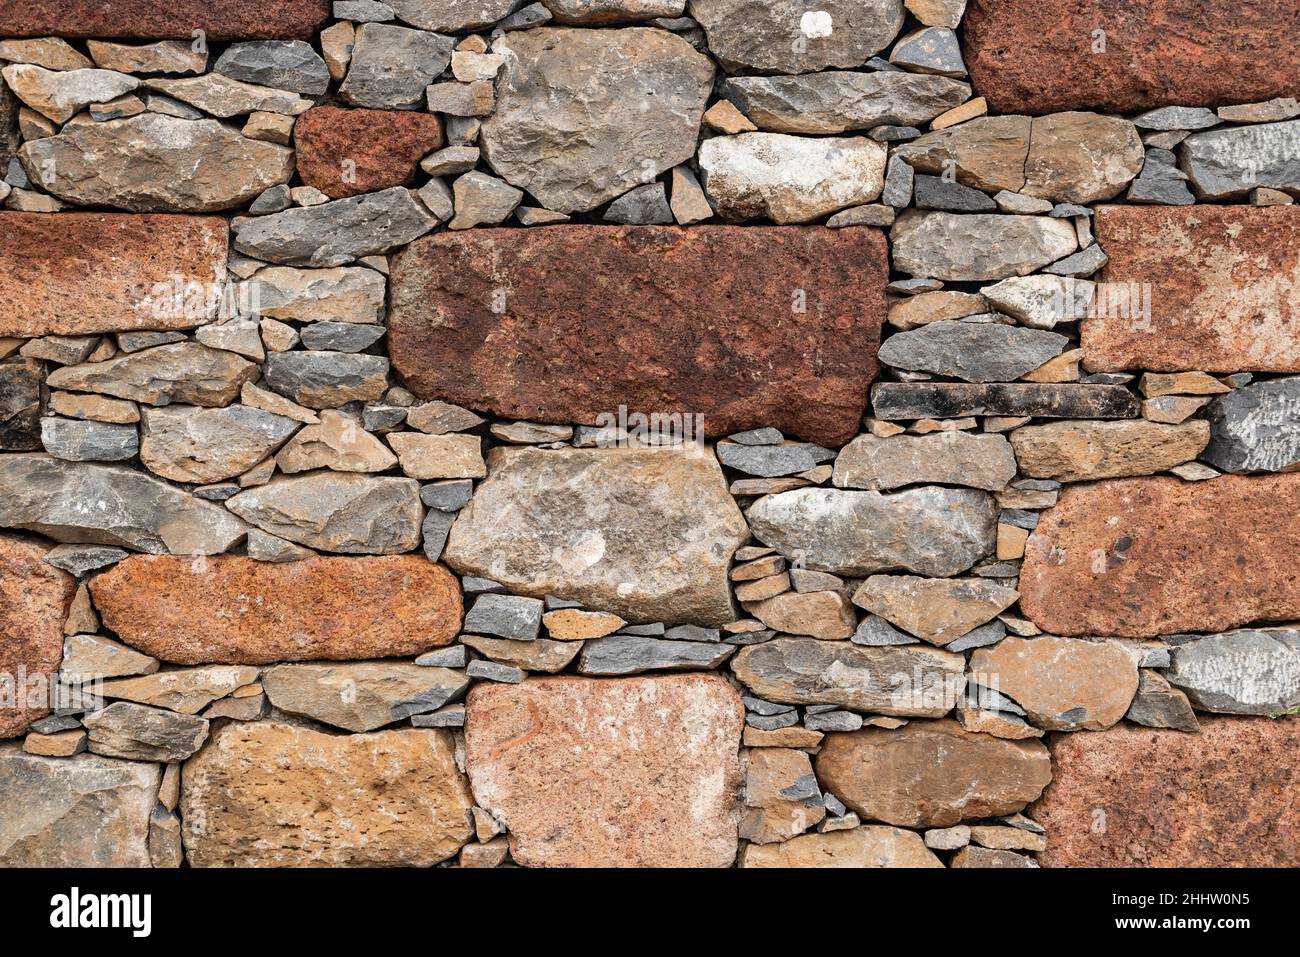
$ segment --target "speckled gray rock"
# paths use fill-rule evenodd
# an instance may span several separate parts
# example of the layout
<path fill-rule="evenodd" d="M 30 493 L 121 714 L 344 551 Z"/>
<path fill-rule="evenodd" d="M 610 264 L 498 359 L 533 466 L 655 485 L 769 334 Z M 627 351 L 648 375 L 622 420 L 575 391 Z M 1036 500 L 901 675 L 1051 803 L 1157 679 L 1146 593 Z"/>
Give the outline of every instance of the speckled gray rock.
<path fill-rule="evenodd" d="M 456 33 L 476 30 L 491 26 L 511 13 L 522 4 L 521 0 L 388 0 L 388 4 L 401 20 L 421 29 L 447 33 Z"/>
<path fill-rule="evenodd" d="M 129 702 L 120 701 L 83 717 L 83 723 L 89 734 L 89 750 L 96 754 L 133 760 L 171 763 L 188 758 L 200 748 L 208 736 L 209 722 L 202 718 Z"/>
<path fill-rule="evenodd" d="M 1147 727 L 1168 728 L 1190 732 L 1198 732 L 1199 724 L 1191 704 L 1184 692 L 1175 688 L 1157 672 L 1145 669 L 1140 672 L 1138 690 L 1125 716 L 1127 720 Z"/>
<path fill-rule="evenodd" d="M 424 102 L 425 90 L 448 66 L 454 42 L 451 38 L 434 33 L 381 23 L 366 23 L 357 29 L 348 72 L 338 91 L 341 100 L 355 106 L 392 109 L 417 108 Z"/>
<path fill-rule="evenodd" d="M 330 78 L 328 69 L 324 61 L 308 43 L 300 40 L 262 40 L 232 44 L 224 51 L 213 66 L 213 71 L 247 83 L 291 91 L 309 97 L 319 96 L 327 90 Z"/>
<path fill-rule="evenodd" d="M 241 475 L 280 447 L 300 425 L 293 419 L 237 404 L 222 409 L 205 409 L 188 405 L 144 410 L 141 428 L 141 461 L 151 472 L 177 482 L 210 483 Z"/>
<path fill-rule="evenodd" d="M 275 708 L 357 733 L 371 731 L 416 715 L 431 712 L 460 697 L 469 686 L 465 672 L 394 661 L 368 662 L 295 663 L 278 665 L 267 670 L 262 680 L 269 701 Z"/>
<path fill-rule="evenodd" d="M 676 19 L 682 16 L 686 6 L 686 0 L 546 0 L 546 5 L 558 23 L 586 25 L 607 25 L 612 23 L 641 21 L 660 18 Z"/>
<path fill-rule="evenodd" d="M 851 640 L 853 644 L 869 647 L 888 647 L 915 644 L 919 643 L 919 639 L 898 630 L 885 619 L 876 615 L 868 615 L 860 623 Z"/>
<path fill-rule="evenodd" d="M 360 352 L 377 342 L 386 333 L 382 325 L 324 321 L 306 325 L 301 331 L 301 340 L 305 350 L 348 352 Z"/>
<path fill-rule="evenodd" d="M 1010 444 L 1002 435 L 965 433 L 957 431 L 916 436 L 898 435 L 884 438 L 869 434 L 860 435 L 841 451 L 835 462 L 833 481 L 835 487 L 886 490 L 916 484 L 930 483 L 966 486 L 991 491 L 1003 490 L 1016 473 L 1016 460 Z"/>
<path fill-rule="evenodd" d="M 1083 419 L 1093 418 L 1112 419 L 1137 417 L 1141 405 L 1131 391 L 1119 384 L 1050 384 L 1020 383 L 988 385 L 964 383 L 886 383 L 876 383 L 872 390 L 872 407 L 877 418 L 892 420 L 928 418 L 955 418 L 973 415 L 1024 416 Z"/>
<path fill-rule="evenodd" d="M 464 632 L 493 635 L 513 640 L 526 641 L 536 640 L 539 634 L 544 603 L 538 599 L 512 595 L 486 594 L 477 598 L 473 606 L 466 615 L 463 627 Z"/>
<path fill-rule="evenodd" d="M 1148 149 L 1141 173 L 1130 186 L 1126 198 L 1129 203 L 1169 205 L 1190 205 L 1195 203 L 1195 198 L 1187 184 L 1188 175 L 1177 167 L 1177 158 L 1171 151 L 1163 149 Z"/>
<path fill-rule="evenodd" d="M 105 394 L 150 405 L 163 406 L 174 402 L 213 407 L 228 405 L 236 399 L 243 384 L 256 378 L 259 366 L 230 352 L 213 349 L 193 341 L 185 341 L 155 347 L 101 361 L 60 368 L 50 373 L 46 381 L 50 388 Z"/>
<path fill-rule="evenodd" d="M 989 214 L 962 215 L 944 212 L 924 212 L 909 210 L 897 219 L 890 233 L 895 268 L 917 277 L 928 277 L 946 281 L 990 281 L 1026 275 L 1075 252 L 1079 246 L 1073 223 L 1048 217 Z"/>
<path fill-rule="evenodd" d="M 1300 629 L 1279 628 L 1260 630 L 1240 630 L 1200 637 L 1184 636 L 1171 650 L 1171 667 L 1163 673 L 1170 683 L 1184 691 L 1194 706 L 1201 710 L 1219 713 L 1254 715 L 1280 714 L 1300 706 Z"/>
<path fill-rule="evenodd" d="M 1147 111 L 1133 118 L 1133 123 L 1140 129 L 1156 131 L 1190 131 L 1199 130 L 1218 125 L 1220 120 L 1213 110 L 1202 107 L 1169 106 Z"/>
<path fill-rule="evenodd" d="M 992 307 L 1031 328 L 1052 329 L 1059 323 L 1076 321 L 1088 315 L 1095 293 L 1095 283 L 1065 277 L 1034 275 L 1023 277 L 1013 277 L 979 290 Z"/>
<path fill-rule="evenodd" d="M 264 368 L 266 383 L 272 390 L 308 408 L 317 409 L 337 408 L 351 401 L 367 401 L 380 399 L 386 390 L 389 360 L 381 356 L 322 351 L 295 350 L 268 355 Z"/>
<path fill-rule="evenodd" d="M 603 218 L 607 221 L 627 225 L 666 225 L 674 222 L 673 212 L 668 202 L 663 183 L 656 182 L 634 188 L 611 203 Z"/>
<path fill-rule="evenodd" d="M 836 452 L 808 443 L 793 443 L 778 445 L 751 445 L 729 442 L 717 444 L 716 449 L 719 460 L 726 466 L 748 474 L 764 477 L 775 477 L 791 475 L 806 471 L 821 463 L 834 460 Z"/>
<path fill-rule="evenodd" d="M 613 635 L 584 643 L 577 667 L 578 673 L 590 675 L 629 675 L 652 671 L 706 670 L 718 667 L 736 651 L 735 647 L 728 644 L 662 639 L 647 636 Z"/>
<path fill-rule="evenodd" d="M 1057 333 L 994 323 L 980 323 L 943 320 L 891 336 L 882 346 L 879 353 L 881 361 L 897 368 L 934 373 L 977 383 L 1013 381 L 1060 354 L 1069 343 L 1068 338 Z"/>
<path fill-rule="evenodd" d="M 1182 164 L 1199 196 L 1204 199 L 1217 200 L 1238 198 L 1259 187 L 1294 191 L 1300 189 L 1300 120 L 1288 122 L 1231 127 L 1192 134 L 1181 145 Z"/>
<path fill-rule="evenodd" d="M 1211 440 L 1200 458 L 1223 471 L 1239 473 L 1256 472 L 1288 472 L 1300 469 L 1300 378 L 1290 377 L 1254 383 L 1215 399 L 1205 411 L 1211 425 Z"/>
<path fill-rule="evenodd" d="M 126 557 L 128 553 L 121 549 L 103 546 L 79 545 L 58 545 L 51 549 L 43 558 L 45 562 L 79 577 L 91 571 L 112 565 Z"/>
<path fill-rule="evenodd" d="M 928 175 L 917 175 L 914 184 L 915 205 L 921 209 L 972 213 L 995 212 L 999 209 L 997 203 L 984 192 L 953 182 L 948 182 L 941 177 Z"/>
<path fill-rule="evenodd" d="M 929 27 L 910 34 L 899 40 L 890 54 L 890 63 L 918 73 L 957 78 L 966 76 L 967 71 L 962 55 L 961 47 L 955 31 L 946 27 Z"/>
<path fill-rule="evenodd" d="M 122 461 L 132 459 L 138 452 L 138 435 L 134 425 L 118 425 L 94 421 L 46 417 L 41 420 L 42 444 L 46 452 L 57 458 L 72 461 Z"/>
<path fill-rule="evenodd" d="M 928 122 L 970 98 L 969 85 L 939 76 L 925 76 L 902 72 L 829 72 L 804 75 L 740 77 L 727 80 L 722 87 L 723 94 L 761 130 L 790 133 L 829 134 L 887 126 L 912 126 Z"/>
<path fill-rule="evenodd" d="M 977 490 L 924 487 L 893 494 L 831 489 L 800 489 L 760 498 L 746 513 L 755 537 L 790 558 L 801 557 L 806 568 L 859 578 L 879 571 L 903 569 L 926 575 L 948 576 L 960 573 L 994 550 L 997 509 L 993 496 Z"/>

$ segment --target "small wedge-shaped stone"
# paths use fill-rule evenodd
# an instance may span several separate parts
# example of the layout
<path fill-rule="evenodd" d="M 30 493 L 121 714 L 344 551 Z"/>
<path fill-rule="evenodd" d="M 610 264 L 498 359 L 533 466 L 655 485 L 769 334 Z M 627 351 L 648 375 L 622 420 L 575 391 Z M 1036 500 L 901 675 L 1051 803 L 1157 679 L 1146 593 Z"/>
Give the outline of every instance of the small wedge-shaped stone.
<path fill-rule="evenodd" d="M 290 474 L 322 468 L 346 472 L 381 472 L 395 465 L 398 459 L 378 438 L 363 429 L 355 419 L 337 410 L 321 410 L 319 423 L 305 426 L 276 456 L 276 464 L 283 473 Z"/>
<path fill-rule="evenodd" d="M 231 352 L 214 349 L 192 341 L 168 344 L 122 355 L 103 361 L 59 368 L 49 375 L 46 383 L 52 388 L 104 394 L 157 406 L 164 406 L 174 402 L 207 407 L 224 407 L 235 401 L 243 384 L 256 379 L 259 372 L 257 365 Z"/>
<path fill-rule="evenodd" d="M 797 76 L 747 77 L 730 79 L 723 84 L 723 94 L 761 130 L 787 133 L 830 134 L 885 125 L 918 126 L 965 102 L 971 94 L 969 85 L 940 76 L 926 76 L 898 71 L 866 73 L 850 72 L 828 72 Z"/>
<path fill-rule="evenodd" d="M 178 482 L 211 483 L 243 474 L 282 445 L 300 425 L 293 419 L 237 404 L 223 408 L 207 409 L 191 406 L 175 406 L 143 410 L 140 452 L 141 462 L 155 474 Z"/>
<path fill-rule="evenodd" d="M 853 596 L 853 603 L 882 617 L 908 632 L 936 646 L 947 645 L 990 620 L 1016 602 L 1019 596 L 1015 590 L 987 579 L 930 579 L 911 576 L 874 575 L 868 578 Z"/>
<path fill-rule="evenodd" d="M 145 552 L 211 556 L 228 550 L 246 535 L 246 525 L 223 509 L 189 495 L 167 483 L 127 467 L 67 462 L 42 455 L 0 455 L 0 526 L 35 531 L 56 541 L 119 546 Z"/>
<path fill-rule="evenodd" d="M 868 434 L 860 435 L 841 451 L 835 462 L 832 483 L 839 488 L 887 490 L 914 484 L 938 484 L 959 485 L 991 491 L 1003 490 L 1016 473 L 1016 459 L 1007 440 L 999 435 L 944 432 L 924 436 L 901 435 L 883 438 Z"/>
<path fill-rule="evenodd" d="M 1072 278 L 1047 275 L 1034 275 L 1023 277 L 1013 277 L 982 289 L 981 293 L 990 305 L 1001 312 L 1032 328 L 1051 329 L 1059 323 L 1085 318 L 1094 299 L 1094 282 Z"/>
<path fill-rule="evenodd" d="M 82 720 L 89 734 L 89 750 L 96 754 L 133 760 L 171 763 L 183 760 L 196 752 L 208 737 L 209 722 L 202 718 L 138 704 L 119 701 L 103 709 L 86 715 Z"/>
<path fill-rule="evenodd" d="M 166 671 L 138 677 L 124 677 L 103 682 L 99 689 L 104 697 L 124 700 L 158 707 L 188 715 L 196 714 L 209 704 L 258 679 L 259 668 L 219 665 Z"/>
<path fill-rule="evenodd" d="M 1072 222 L 1047 217 L 988 214 L 965 215 L 943 212 L 924 212 L 908 210 L 896 220 L 890 234 L 895 268 L 914 276 L 949 281 L 990 281 L 1026 275 L 1074 253 L 1078 248 L 1078 240 Z"/>
<path fill-rule="evenodd" d="M 269 669 L 262 679 L 266 693 L 273 707 L 354 732 L 372 731 L 419 714 L 428 713 L 461 696 L 470 683 L 464 672 L 399 662 L 359 662 L 330 664 L 285 664 Z"/>
<path fill-rule="evenodd" d="M 103 103 L 136 89 L 141 84 L 137 78 L 110 70 L 84 69 L 54 71 L 30 64 L 16 64 L 5 67 L 1 73 L 8 86 L 23 102 L 60 125 L 92 103 Z"/>
<path fill-rule="evenodd" d="M 1300 705 L 1300 631 L 1293 628 L 1234 631 L 1202 637 L 1187 637 L 1170 650 L 1171 667 L 1163 673 L 1170 683 L 1183 690 L 1196 708 L 1210 712 L 1251 715 L 1273 715 L 1291 711 Z"/>
<path fill-rule="evenodd" d="M 1011 442 L 1021 472 L 1027 476 L 1074 482 L 1154 474 L 1195 459 L 1210 439 L 1210 425 L 1204 421 L 1191 421 L 1176 425 L 1139 420 L 1119 422 L 1077 421 L 1028 426 L 1011 432 Z"/>

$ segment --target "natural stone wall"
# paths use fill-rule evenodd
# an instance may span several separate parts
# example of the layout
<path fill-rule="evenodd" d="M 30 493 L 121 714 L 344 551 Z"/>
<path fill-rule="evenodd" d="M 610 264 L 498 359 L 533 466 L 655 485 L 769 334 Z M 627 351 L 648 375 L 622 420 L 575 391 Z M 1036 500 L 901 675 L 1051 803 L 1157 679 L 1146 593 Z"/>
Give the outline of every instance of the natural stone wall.
<path fill-rule="evenodd" d="M 1300 68 L 1294 3 L 1185 0 L 825 0 L 364 0 L 172 2 L 0 1 L 0 739 L 0 866 L 947 867 L 1295 865 L 1300 694 L 1300 311 Z"/>

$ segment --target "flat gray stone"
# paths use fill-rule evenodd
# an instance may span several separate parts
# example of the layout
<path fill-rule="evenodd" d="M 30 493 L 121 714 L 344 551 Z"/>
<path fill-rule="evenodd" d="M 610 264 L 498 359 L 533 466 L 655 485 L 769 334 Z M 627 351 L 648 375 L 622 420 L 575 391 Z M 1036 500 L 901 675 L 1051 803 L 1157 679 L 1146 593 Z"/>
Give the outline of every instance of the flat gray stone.
<path fill-rule="evenodd" d="M 949 182 L 938 176 L 924 175 L 916 175 L 914 185 L 915 204 L 919 209 L 972 213 L 995 212 L 999 209 L 997 203 L 987 193 L 953 182 Z"/>
<path fill-rule="evenodd" d="M 897 629 L 885 619 L 877 615 L 868 615 L 860 623 L 851 640 L 853 644 L 869 647 L 893 647 L 920 643 L 918 639 Z"/>
<path fill-rule="evenodd" d="M 1188 131 L 1199 130 L 1218 125 L 1221 121 L 1213 110 L 1201 107 L 1190 107 L 1172 106 L 1147 111 L 1133 118 L 1133 123 L 1140 129 L 1156 131 L 1170 131 L 1181 130 Z"/>
<path fill-rule="evenodd" d="M 723 465 L 753 475 L 764 477 L 788 476 L 809 470 L 817 465 L 835 458 L 835 452 L 809 443 L 793 443 L 778 445 L 749 445 L 725 442 L 716 444 L 716 452 Z"/>
<path fill-rule="evenodd" d="M 890 63 L 917 73 L 957 78 L 966 76 L 967 70 L 963 58 L 960 43 L 954 30 L 946 27 L 929 27 L 905 36 L 896 43 L 890 55 Z"/>
<path fill-rule="evenodd" d="M 879 352 L 881 361 L 893 367 L 954 377 L 976 383 L 1012 381 L 1037 368 L 1063 351 L 1069 343 L 1068 337 L 1052 332 L 993 323 L 979 323 L 943 320 L 893 335 L 885 341 Z"/>
<path fill-rule="evenodd" d="M 1291 191 L 1300 190 L 1300 119 L 1287 122 L 1231 127 L 1192 134 L 1180 144 L 1182 163 L 1199 197 L 1209 200 L 1235 199 L 1247 195 L 1251 190 L 1262 187 Z"/>
<path fill-rule="evenodd" d="M 1002 435 L 969 433 L 957 431 L 916 436 L 900 435 L 883 438 L 868 434 L 859 435 L 842 450 L 836 460 L 832 481 L 836 487 L 866 489 L 882 491 L 914 484 L 935 484 L 958 485 L 993 491 L 1003 490 L 1016 474 L 1016 460 L 1010 443 Z"/>
<path fill-rule="evenodd" d="M 42 444 L 46 452 L 55 457 L 70 461 L 122 461 L 132 459 L 140 449 L 135 425 L 118 425 L 93 421 L 46 417 L 41 420 Z"/>
<path fill-rule="evenodd" d="M 185 341 L 155 347 L 105 360 L 55 369 L 46 379 L 50 388 L 104 394 L 156 406 L 178 403 L 210 407 L 227 406 L 236 399 L 243 384 L 256 378 L 259 370 L 257 365 L 230 352 L 214 349 L 193 341 Z"/>
<path fill-rule="evenodd" d="M 479 597 L 465 616 L 463 630 L 468 633 L 492 635 L 519 641 L 532 641 L 538 639 L 543 611 L 543 602 L 539 599 L 510 595 L 485 594 Z"/>
<path fill-rule="evenodd" d="M 511 13 L 520 5 L 520 0 L 387 0 L 387 3 L 401 20 L 421 29 L 447 33 L 457 33 L 478 30 L 491 26 Z"/>
<path fill-rule="evenodd" d="M 213 71 L 247 83 L 291 91 L 307 97 L 315 97 L 325 93 L 329 86 L 330 76 L 325 62 L 309 43 L 299 40 L 261 40 L 231 44 L 221 55 L 212 67 Z"/>
<path fill-rule="evenodd" d="M 962 214 L 908 210 L 897 219 L 890 234 L 895 268 L 910 275 L 949 281 L 990 281 L 1026 275 L 1075 252 L 1079 246 L 1073 223 L 1047 217 L 994 214 Z"/>
<path fill-rule="evenodd" d="M 1176 156 L 1170 150 L 1158 149 L 1147 149 L 1142 171 L 1130 186 L 1126 198 L 1132 203 L 1167 205 L 1190 205 L 1195 203 L 1195 198 L 1187 184 L 1188 175 L 1178 168 Z"/>
<path fill-rule="evenodd" d="M 1093 275 L 1106 266 L 1108 259 L 1101 246 L 1095 244 L 1075 254 L 1050 265 L 1043 270 L 1049 274 L 1066 277 L 1085 278 Z"/>
<path fill-rule="evenodd" d="M 264 366 L 266 384 L 277 393 L 301 405 L 314 409 L 337 408 L 349 402 L 381 399 L 386 390 L 389 359 L 379 356 L 336 352 L 296 350 L 270 354 Z"/>
<path fill-rule="evenodd" d="M 451 37 L 384 23 L 364 23 L 357 29 L 348 72 L 338 91 L 339 98 L 354 106 L 393 109 L 419 107 L 423 105 L 425 90 L 449 65 L 454 42 Z"/>
<path fill-rule="evenodd" d="M 585 643 L 579 657 L 577 670 L 580 674 L 595 675 L 632 675 L 654 670 L 675 671 L 712 669 L 724 662 L 735 652 L 735 648 L 727 644 L 673 640 L 631 635 L 612 635 Z"/>
<path fill-rule="evenodd" d="M 44 555 L 43 561 L 76 576 L 80 577 L 88 572 L 113 565 L 127 557 L 128 553 L 122 549 L 104 546 L 82 545 L 57 545 Z"/>
<path fill-rule="evenodd" d="M 131 760 L 171 763 L 186 759 L 197 751 L 208 737 L 209 723 L 206 719 L 139 704 L 120 701 L 85 716 L 82 721 L 89 734 L 88 748 L 92 753 Z"/>
<path fill-rule="evenodd" d="M 1215 399 L 1205 411 L 1211 426 L 1211 438 L 1209 444 L 1199 457 L 1222 471 L 1238 473 L 1261 472 L 1291 472 L 1300 467 L 1300 377 L 1288 377 L 1250 384 Z"/>
<path fill-rule="evenodd" d="M 1246 629 L 1201 637 L 1184 635 L 1170 650 L 1171 666 L 1163 673 L 1170 683 L 1183 690 L 1197 709 L 1218 713 L 1256 715 L 1280 714 L 1300 706 L 1300 630 L 1288 628 Z"/>
<path fill-rule="evenodd" d="M 603 218 L 607 221 L 627 225 L 665 225 L 674 223 L 674 217 L 667 199 L 663 183 L 656 182 L 634 188 L 611 203 Z"/>
<path fill-rule="evenodd" d="M 279 448 L 300 426 L 293 419 L 237 404 L 219 409 L 207 409 L 191 406 L 172 406 L 159 409 L 146 409 L 142 415 L 140 452 L 142 464 L 152 472 L 173 481 L 195 483 L 213 483 L 243 474 Z"/>
<path fill-rule="evenodd" d="M 386 333 L 384 327 L 377 325 L 342 322 L 324 321 L 309 324 L 303 327 L 300 334 L 302 344 L 306 350 L 329 351 L 352 353 L 361 352 L 375 343 Z"/>

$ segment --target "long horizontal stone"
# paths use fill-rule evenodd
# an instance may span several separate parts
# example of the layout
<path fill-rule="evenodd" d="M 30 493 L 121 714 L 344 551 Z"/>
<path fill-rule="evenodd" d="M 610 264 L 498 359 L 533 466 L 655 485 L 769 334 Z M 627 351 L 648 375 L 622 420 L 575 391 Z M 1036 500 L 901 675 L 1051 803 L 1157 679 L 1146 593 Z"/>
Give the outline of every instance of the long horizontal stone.
<path fill-rule="evenodd" d="M 1294 758 L 1300 747 L 1300 720 L 1202 719 L 1200 733 L 1140 728 L 1123 723 L 1103 733 L 1054 735 L 1051 746 L 1055 778 L 1042 797 L 1027 813 L 1049 833 L 1048 848 L 1038 858 L 1044 866 L 1121 867 L 1294 867 L 1300 859 L 1294 834 L 1300 826 L 1300 766 Z"/>
<path fill-rule="evenodd" d="M 84 335 L 98 332 L 193 328 L 216 317 L 221 283 L 226 273 L 228 229 L 222 218 L 172 215 L 139 215 L 67 212 L 55 216 L 38 213 L 0 212 L 0 336 Z M 203 292 L 190 291 L 195 283 Z"/>
<path fill-rule="evenodd" d="M 1300 618 L 1300 579 L 1294 573 L 1294 560 L 1300 550 L 1300 474 L 1254 477 L 1222 476 L 1206 483 L 1186 483 L 1165 476 L 1070 486 L 1063 491 L 1057 505 L 1046 511 L 1028 541 L 1020 579 L 1021 609 L 1040 629 L 1052 634 L 1151 637 L 1185 631 L 1219 631 L 1258 621 L 1286 621 Z"/>
<path fill-rule="evenodd" d="M 202 30 L 208 40 L 267 39 L 311 39 L 329 15 L 329 0 L 281 0 L 273 5 L 247 0 L 168 0 L 167 4 L 151 0 L 115 0 L 111 3 L 87 0 L 0 0 L 0 37 L 32 37 L 57 36 L 75 38 L 193 39 L 193 31 Z"/>
<path fill-rule="evenodd" d="M 1126 370 L 1238 372 L 1300 372 L 1300 206 L 1265 207 L 1197 205 L 1193 207 L 1102 207 L 1095 218 L 1097 237 L 1109 259 L 1095 297 L 1093 315 L 1080 323 L 1085 368 L 1093 372 Z"/>
<path fill-rule="evenodd" d="M 280 565 L 236 556 L 219 556 L 202 563 L 166 556 L 128 558 L 92 580 L 91 593 L 102 620 L 125 643 L 159 659 L 180 664 L 264 664 L 278 661 L 351 660 L 415 655 L 451 643 L 461 625 L 462 605 L 458 585 L 446 569 L 418 555 L 371 557 L 315 557 Z"/>
<path fill-rule="evenodd" d="M 1092 108 L 1111 113 L 1129 113 L 1152 107 L 1171 105 L 1212 107 L 1232 103 L 1247 103 L 1300 94 L 1300 50 L 1293 44 L 1278 44 L 1278 37 L 1300 34 L 1300 10 L 1289 0 L 1262 0 L 1248 4 L 1235 0 L 970 0 L 964 21 L 964 57 L 976 90 L 988 99 L 992 113 L 1039 113 Z"/>
<path fill-rule="evenodd" d="M 887 420 L 931 418 L 956 418 L 975 415 L 1081 419 L 1119 419 L 1136 417 L 1140 412 L 1140 402 L 1127 388 L 1113 385 L 1047 384 L 890 383 L 876 384 L 872 391 L 872 406 L 875 417 Z"/>
<path fill-rule="evenodd" d="M 868 384 L 874 379 L 888 265 L 884 237 L 869 229 L 702 227 L 697 228 L 558 226 L 542 230 L 504 229 L 433 235 L 417 241 L 395 258 L 390 288 L 389 347 L 395 367 L 413 392 L 506 417 L 565 424 L 599 424 L 599 417 L 626 406 L 630 413 L 702 414 L 705 433 L 718 436 L 765 425 L 825 445 L 840 445 L 856 434 Z"/>

